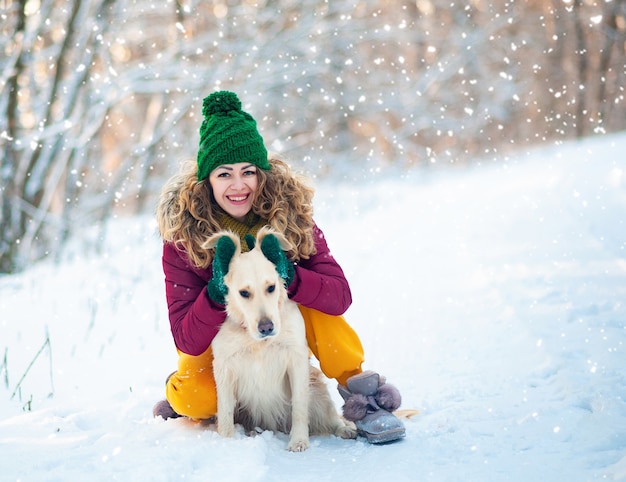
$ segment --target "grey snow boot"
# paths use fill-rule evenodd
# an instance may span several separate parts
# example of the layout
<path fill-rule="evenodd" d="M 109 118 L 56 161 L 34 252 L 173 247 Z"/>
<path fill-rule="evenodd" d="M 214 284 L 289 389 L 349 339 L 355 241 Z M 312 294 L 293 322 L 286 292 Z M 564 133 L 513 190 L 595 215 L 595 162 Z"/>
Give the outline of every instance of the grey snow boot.
<path fill-rule="evenodd" d="M 400 406 L 401 398 L 397 389 L 393 386 L 385 383 L 385 380 L 376 373 L 371 371 L 367 371 L 349 378 L 345 386 L 338 384 L 338 390 L 345 402 L 343 412 L 345 418 L 355 423 L 359 434 L 364 437 L 372 444 L 377 444 L 391 442 L 405 437 L 406 433 L 403 423 L 391 412 Z"/>
<path fill-rule="evenodd" d="M 182 416 L 175 412 L 168 401 L 164 399 L 156 403 L 153 409 L 153 415 L 155 418 L 160 416 L 165 420 L 172 418 L 178 418 Z"/>
<path fill-rule="evenodd" d="M 156 403 L 153 408 L 153 415 L 155 418 L 161 416 L 165 420 L 172 418 L 178 418 L 183 416 L 174 411 L 174 410 L 166 398 Z M 166 385 L 170 379 L 177 371 L 174 371 L 167 376 L 165 383 Z"/>

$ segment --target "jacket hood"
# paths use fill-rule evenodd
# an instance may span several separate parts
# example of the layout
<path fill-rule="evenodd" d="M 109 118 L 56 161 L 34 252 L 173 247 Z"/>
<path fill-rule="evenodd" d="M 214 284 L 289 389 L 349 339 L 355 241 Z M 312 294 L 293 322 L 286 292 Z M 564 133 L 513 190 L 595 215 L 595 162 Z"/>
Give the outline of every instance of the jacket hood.
<path fill-rule="evenodd" d="M 190 180 L 195 180 L 197 167 L 195 161 L 187 161 L 181 167 L 178 173 L 171 177 L 165 184 L 162 189 L 156 211 L 156 215 L 160 237 L 165 241 L 172 241 L 171 234 L 175 228 L 174 224 L 179 208 L 178 200 L 181 193 Z"/>

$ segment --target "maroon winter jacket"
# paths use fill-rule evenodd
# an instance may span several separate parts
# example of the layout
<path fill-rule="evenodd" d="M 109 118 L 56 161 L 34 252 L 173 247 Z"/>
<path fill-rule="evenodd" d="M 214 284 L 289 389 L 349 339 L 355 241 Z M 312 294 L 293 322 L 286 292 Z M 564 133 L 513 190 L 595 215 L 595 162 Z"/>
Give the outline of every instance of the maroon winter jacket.
<path fill-rule="evenodd" d="M 165 277 L 166 293 L 171 329 L 177 349 L 191 355 L 200 355 L 208 348 L 226 317 L 224 306 L 217 303 L 208 297 L 206 286 L 212 275 L 212 268 L 200 269 L 193 266 L 189 261 L 184 251 L 179 250 L 172 243 L 164 243 L 162 260 Z M 295 267 L 295 278 L 288 288 L 289 297 L 297 303 L 333 315 L 342 315 L 351 304 L 351 292 L 347 281 L 341 268 L 331 255 L 323 234 L 318 227 L 314 225 L 313 232 L 317 253 L 310 258 L 299 262 Z"/>

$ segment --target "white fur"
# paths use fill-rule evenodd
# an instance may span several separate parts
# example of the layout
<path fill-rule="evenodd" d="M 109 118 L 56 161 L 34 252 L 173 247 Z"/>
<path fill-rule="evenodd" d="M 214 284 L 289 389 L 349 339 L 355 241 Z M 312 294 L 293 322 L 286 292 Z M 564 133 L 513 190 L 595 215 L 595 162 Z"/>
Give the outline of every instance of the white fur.
<path fill-rule="evenodd" d="M 286 289 L 274 266 L 262 253 L 260 247 L 263 237 L 270 232 L 278 238 L 282 249 L 289 249 L 287 239 L 265 227 L 258 234 L 255 248 L 248 253 L 240 253 L 239 237 L 227 232 L 217 233 L 205 243 L 205 247 L 213 247 L 221 236 L 229 236 L 235 244 L 236 250 L 224 280 L 228 290 L 226 301 L 227 318 L 212 343 L 214 359 L 214 374 L 217 388 L 218 406 L 217 422 L 220 435 L 230 437 L 234 435 L 235 423 L 243 425 L 246 430 L 260 429 L 290 433 L 288 450 L 300 452 L 309 448 L 309 434 L 333 434 L 345 438 L 356 438 L 356 430 L 338 415 L 320 371 L 310 365 L 303 320 L 297 305 L 287 297 Z M 267 337 L 259 332 L 262 327 L 266 332 Z M 267 334 L 271 322 L 273 333 Z"/>

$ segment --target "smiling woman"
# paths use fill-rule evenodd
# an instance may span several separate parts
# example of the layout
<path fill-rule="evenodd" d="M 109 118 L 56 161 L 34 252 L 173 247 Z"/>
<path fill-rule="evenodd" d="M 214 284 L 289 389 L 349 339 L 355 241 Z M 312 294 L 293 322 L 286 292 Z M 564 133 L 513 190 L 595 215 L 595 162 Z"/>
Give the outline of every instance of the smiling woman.
<path fill-rule="evenodd" d="M 243 110 L 238 98 L 233 92 L 221 91 L 205 97 L 197 162 L 192 166 L 186 166 L 165 185 L 157 211 L 160 232 L 163 239 L 163 264 L 171 330 L 179 355 L 178 368 L 166 381 L 166 399 L 155 405 L 154 414 L 166 418 L 185 416 L 196 419 L 209 419 L 217 414 L 217 398 L 213 370 L 213 354 L 211 345 L 226 318 L 224 298 L 217 295 L 225 274 L 219 263 L 213 263 L 213 251 L 202 248 L 206 240 L 220 230 L 229 230 L 240 238 L 242 250 L 247 250 L 246 235 L 255 236 L 262 227 L 269 226 L 286 238 L 292 247 L 283 256 L 294 274 L 285 283 L 289 298 L 297 304 L 303 317 L 308 345 L 325 375 L 338 381 L 341 395 L 346 401 L 344 416 L 355 422 L 360 433 L 373 443 L 388 442 L 405 436 L 404 425 L 390 412 L 400 406 L 400 396 L 395 387 L 384 383 L 384 378 L 373 372 L 361 372 L 364 355 L 360 339 L 342 316 L 352 302 L 350 289 L 342 269 L 332 256 L 322 232 L 314 222 L 312 206 L 313 189 L 284 162 L 275 158 L 269 158 L 253 118 Z"/>

